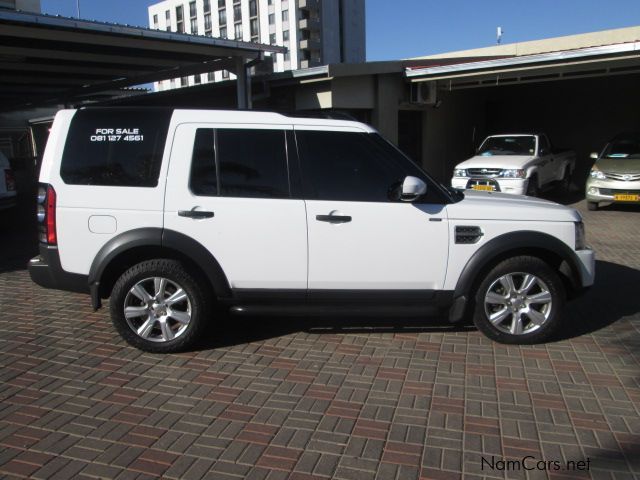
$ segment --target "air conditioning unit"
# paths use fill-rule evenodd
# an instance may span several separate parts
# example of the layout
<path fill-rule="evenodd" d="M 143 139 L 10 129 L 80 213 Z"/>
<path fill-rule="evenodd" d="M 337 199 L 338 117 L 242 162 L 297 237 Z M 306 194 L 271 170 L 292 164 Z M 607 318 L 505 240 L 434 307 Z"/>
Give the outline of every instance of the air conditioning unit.
<path fill-rule="evenodd" d="M 410 103 L 418 105 L 435 105 L 437 101 L 437 95 L 436 82 L 432 81 L 430 82 L 418 82 L 410 84 Z"/>

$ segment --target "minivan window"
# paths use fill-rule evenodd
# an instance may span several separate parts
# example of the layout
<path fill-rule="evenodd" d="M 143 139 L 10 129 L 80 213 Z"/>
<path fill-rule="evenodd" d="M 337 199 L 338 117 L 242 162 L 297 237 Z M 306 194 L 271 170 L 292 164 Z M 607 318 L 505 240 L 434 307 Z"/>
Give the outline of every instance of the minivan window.
<path fill-rule="evenodd" d="M 198 129 L 196 132 L 190 180 L 190 188 L 195 195 L 259 198 L 289 198 L 289 185 L 285 134 L 283 130 L 253 129 Z"/>
<path fill-rule="evenodd" d="M 87 109 L 77 111 L 71 122 L 62 158 L 60 176 L 66 184 L 130 187 L 157 187 L 164 147 L 172 110 L 156 109 L 151 110 L 113 109 Z"/>
<path fill-rule="evenodd" d="M 393 191 L 408 174 L 423 178 L 422 172 L 405 157 L 377 135 L 368 133 L 325 131 L 297 131 L 296 136 L 302 160 L 302 172 L 310 197 L 325 200 L 376 202 L 385 202 L 393 200 Z"/>
<path fill-rule="evenodd" d="M 607 147 L 603 156 L 603 158 L 614 159 L 636 159 L 640 158 L 640 136 L 636 137 L 621 137 L 613 140 Z"/>

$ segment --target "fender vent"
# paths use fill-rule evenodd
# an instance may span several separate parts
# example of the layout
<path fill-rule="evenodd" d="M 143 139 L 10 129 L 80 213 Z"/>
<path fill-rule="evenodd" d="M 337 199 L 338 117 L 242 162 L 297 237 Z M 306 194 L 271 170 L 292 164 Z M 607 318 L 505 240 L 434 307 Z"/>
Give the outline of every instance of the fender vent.
<path fill-rule="evenodd" d="M 455 226 L 455 244 L 473 244 L 478 242 L 483 235 L 481 228 L 477 226 Z"/>

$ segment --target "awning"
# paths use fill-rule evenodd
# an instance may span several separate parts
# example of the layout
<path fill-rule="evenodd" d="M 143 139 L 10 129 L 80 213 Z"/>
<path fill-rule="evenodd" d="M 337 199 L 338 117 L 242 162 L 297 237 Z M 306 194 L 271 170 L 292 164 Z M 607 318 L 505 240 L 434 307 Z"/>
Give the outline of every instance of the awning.
<path fill-rule="evenodd" d="M 102 92 L 173 78 L 226 69 L 235 73 L 247 61 L 261 58 L 266 52 L 283 53 L 288 50 L 283 47 L 136 27 L 55 16 L 0 10 L 0 110 L 12 110 L 34 106 L 73 102 L 98 96 Z"/>

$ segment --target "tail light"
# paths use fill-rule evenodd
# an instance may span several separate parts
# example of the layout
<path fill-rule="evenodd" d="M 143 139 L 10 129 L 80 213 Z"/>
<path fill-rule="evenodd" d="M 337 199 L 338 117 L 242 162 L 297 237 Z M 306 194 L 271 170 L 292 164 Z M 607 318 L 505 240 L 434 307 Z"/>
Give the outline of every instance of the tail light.
<path fill-rule="evenodd" d="M 56 194 L 54 189 L 51 185 L 45 184 L 40 184 L 38 189 L 37 206 L 37 216 L 39 228 L 39 238 L 40 242 L 52 245 L 57 245 L 56 222 Z"/>
<path fill-rule="evenodd" d="M 15 179 L 13 172 L 9 169 L 5 169 L 4 172 L 5 178 L 5 182 L 7 191 L 14 191 L 16 190 L 16 186 Z"/>

